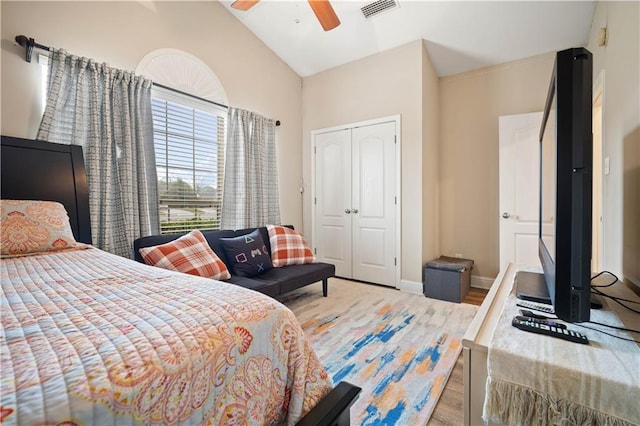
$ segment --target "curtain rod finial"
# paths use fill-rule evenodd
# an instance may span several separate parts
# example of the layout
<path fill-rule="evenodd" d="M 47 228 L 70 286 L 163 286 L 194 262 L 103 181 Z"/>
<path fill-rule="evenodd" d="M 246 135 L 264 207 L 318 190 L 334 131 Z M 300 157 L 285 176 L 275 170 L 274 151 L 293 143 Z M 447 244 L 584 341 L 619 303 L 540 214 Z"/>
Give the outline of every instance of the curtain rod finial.
<path fill-rule="evenodd" d="M 276 120 L 275 124 L 276 126 L 280 126 L 281 124 L 280 120 Z"/>
<path fill-rule="evenodd" d="M 15 41 L 22 47 L 26 47 L 27 45 L 28 39 L 26 36 L 22 35 L 18 35 L 15 37 Z"/>

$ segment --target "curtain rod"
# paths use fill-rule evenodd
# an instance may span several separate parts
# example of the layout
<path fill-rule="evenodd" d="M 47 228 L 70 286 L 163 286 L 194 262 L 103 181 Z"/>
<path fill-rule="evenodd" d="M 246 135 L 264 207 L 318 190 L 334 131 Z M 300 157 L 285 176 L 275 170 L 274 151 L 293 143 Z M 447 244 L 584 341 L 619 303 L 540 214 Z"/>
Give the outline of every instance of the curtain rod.
<path fill-rule="evenodd" d="M 201 101 L 209 103 L 225 108 L 229 108 L 228 106 L 214 101 L 197 96 L 190 93 L 186 92 L 167 86 L 154 82 L 153 85 L 163 89 L 171 91 L 179 94 L 197 99 Z M 281 123 L 280 120 L 276 120 L 275 125 L 279 127 Z"/>
<path fill-rule="evenodd" d="M 160 88 L 186 96 L 194 98 L 204 102 L 210 103 L 218 106 L 224 108 L 229 108 L 228 106 L 214 101 L 197 96 L 190 93 L 186 92 L 161 84 L 154 82 L 153 81 L 153 85 Z"/>
<path fill-rule="evenodd" d="M 16 35 L 15 40 L 18 44 L 26 49 L 25 55 L 25 59 L 27 62 L 31 62 L 32 54 L 34 48 L 43 49 L 41 50 L 51 51 L 52 49 L 48 46 L 43 45 L 36 42 L 34 38 L 29 38 L 24 35 Z M 192 97 L 206 102 L 211 103 L 224 108 L 230 108 L 226 105 L 222 104 L 187 93 L 155 82 L 154 81 L 153 85 L 171 91 L 184 95 Z M 279 127 L 281 123 L 280 120 L 276 120 L 275 125 Z"/>

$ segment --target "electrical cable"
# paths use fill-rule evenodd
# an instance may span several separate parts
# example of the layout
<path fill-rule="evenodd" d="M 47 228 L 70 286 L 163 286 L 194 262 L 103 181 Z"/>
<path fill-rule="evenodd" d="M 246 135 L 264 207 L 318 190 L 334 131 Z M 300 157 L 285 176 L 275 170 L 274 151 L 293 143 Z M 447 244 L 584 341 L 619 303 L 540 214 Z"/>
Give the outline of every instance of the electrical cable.
<path fill-rule="evenodd" d="M 627 328 L 612 325 L 598 322 L 594 321 L 586 321 L 591 324 L 598 325 L 618 330 L 636 333 L 640 334 L 640 330 L 629 329 Z"/>
<path fill-rule="evenodd" d="M 640 311 L 630 307 L 621 302 L 621 300 L 625 302 L 632 303 L 640 303 L 640 302 L 627 299 L 620 298 L 615 296 L 608 295 L 597 289 L 593 288 L 591 290 L 592 293 L 600 295 L 607 298 L 611 299 L 623 307 L 635 313 L 640 314 Z"/>
<path fill-rule="evenodd" d="M 635 313 L 640 314 L 640 311 L 632 308 L 621 302 L 623 302 L 640 304 L 640 302 L 636 301 L 608 295 L 597 289 L 602 288 L 610 287 L 619 282 L 619 278 L 616 275 L 609 271 L 604 270 L 593 276 L 590 281 L 592 281 L 605 273 L 611 275 L 615 280 L 607 284 L 597 285 L 591 284 L 591 293 L 599 295 L 605 297 L 609 298 L 625 308 Z"/>
<path fill-rule="evenodd" d="M 615 296 L 609 295 L 599 290 L 599 288 L 603 288 L 610 287 L 619 282 L 619 278 L 616 275 L 609 271 L 604 270 L 593 276 L 590 281 L 592 281 L 604 274 L 612 275 L 613 281 L 609 283 L 600 285 L 591 284 L 591 293 L 599 295 L 610 299 L 632 312 L 640 314 L 640 311 L 626 305 L 621 302 L 640 304 L 640 301 L 636 301 Z M 594 321 L 588 321 L 588 323 L 618 330 L 640 334 L 640 331 L 623 327 L 615 326 Z M 576 325 L 596 331 L 624 340 L 631 341 L 640 344 L 640 342 L 633 339 L 626 338 L 605 332 L 605 331 L 590 327 L 577 323 L 574 324 Z"/>
<path fill-rule="evenodd" d="M 598 290 L 597 289 L 594 293 L 617 300 L 624 301 L 630 303 L 640 304 L 640 301 L 633 300 L 629 299 L 626 299 L 621 297 L 608 295 Z"/>
<path fill-rule="evenodd" d="M 614 279 L 614 281 L 608 284 L 598 285 L 591 285 L 591 287 L 595 287 L 600 288 L 609 287 L 613 285 L 620 280 L 618 278 L 615 274 L 605 270 L 600 272 L 592 277 L 591 280 L 592 281 L 598 277 L 606 273 L 607 274 L 611 275 Z"/>
<path fill-rule="evenodd" d="M 634 300 L 623 298 L 618 296 L 614 296 L 608 295 L 605 293 L 601 291 L 596 289 L 591 291 L 595 294 L 596 294 L 611 298 L 611 299 L 624 301 L 626 302 L 640 304 L 640 300 Z"/>
<path fill-rule="evenodd" d="M 640 341 L 635 340 L 633 339 L 615 335 L 616 334 L 609 333 L 605 331 L 596 328 L 590 327 L 587 326 L 579 323 L 574 323 L 573 325 L 579 326 L 608 335 L 622 340 L 629 341 L 633 342 L 640 345 Z"/>

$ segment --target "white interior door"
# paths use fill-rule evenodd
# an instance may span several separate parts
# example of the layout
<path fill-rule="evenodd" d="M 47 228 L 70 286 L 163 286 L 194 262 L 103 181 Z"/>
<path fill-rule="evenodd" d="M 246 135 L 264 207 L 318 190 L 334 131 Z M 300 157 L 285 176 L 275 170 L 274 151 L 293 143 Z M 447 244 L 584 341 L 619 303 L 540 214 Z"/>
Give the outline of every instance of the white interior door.
<path fill-rule="evenodd" d="M 500 268 L 504 267 L 508 261 L 518 265 L 539 266 L 538 247 L 539 193 L 539 177 L 540 157 L 539 133 L 542 117 L 542 112 L 503 116 L 499 117 L 499 170 L 500 240 Z"/>
<path fill-rule="evenodd" d="M 336 268 L 336 275 L 347 278 L 352 278 L 352 224 L 350 212 L 352 201 L 352 187 L 351 128 L 332 132 L 317 134 L 315 138 L 315 193 L 314 197 L 315 209 L 315 228 L 314 237 L 315 255 L 318 261 L 334 264 Z"/>
<path fill-rule="evenodd" d="M 395 121 L 373 125 L 354 128 L 352 134 L 352 170 L 353 188 L 351 213 L 353 228 L 353 277 L 359 280 L 395 286 L 396 229 L 395 180 L 396 173 L 395 142 L 396 132 Z"/>

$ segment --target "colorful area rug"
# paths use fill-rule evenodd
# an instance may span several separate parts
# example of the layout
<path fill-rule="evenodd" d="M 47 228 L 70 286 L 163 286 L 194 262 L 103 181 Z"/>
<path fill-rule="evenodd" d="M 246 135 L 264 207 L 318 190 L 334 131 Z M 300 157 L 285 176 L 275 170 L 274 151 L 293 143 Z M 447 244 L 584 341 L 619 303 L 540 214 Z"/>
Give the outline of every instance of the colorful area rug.
<path fill-rule="evenodd" d="M 329 298 L 322 297 L 321 284 L 315 284 L 292 292 L 282 300 L 296 315 L 309 338 L 313 347 L 335 384 L 343 380 L 363 388 L 359 398 L 351 409 L 351 423 L 355 425 L 425 425 L 432 413 L 461 351 L 461 339 L 477 310 L 476 306 L 446 302 L 388 288 L 333 278 L 329 284 Z"/>

